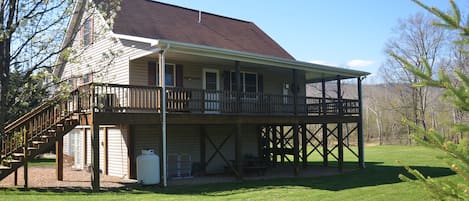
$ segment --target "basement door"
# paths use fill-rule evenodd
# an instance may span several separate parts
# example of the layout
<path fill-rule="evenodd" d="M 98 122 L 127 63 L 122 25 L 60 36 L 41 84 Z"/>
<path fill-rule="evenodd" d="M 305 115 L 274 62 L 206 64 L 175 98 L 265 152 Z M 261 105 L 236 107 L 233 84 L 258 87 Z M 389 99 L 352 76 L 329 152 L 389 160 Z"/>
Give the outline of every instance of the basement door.
<path fill-rule="evenodd" d="M 220 103 L 219 105 L 220 96 L 219 92 L 220 88 L 219 71 L 214 69 L 204 69 L 203 72 L 203 89 L 205 90 L 204 101 L 205 101 L 204 106 L 204 112 L 207 113 L 219 113 L 219 111 Z"/>

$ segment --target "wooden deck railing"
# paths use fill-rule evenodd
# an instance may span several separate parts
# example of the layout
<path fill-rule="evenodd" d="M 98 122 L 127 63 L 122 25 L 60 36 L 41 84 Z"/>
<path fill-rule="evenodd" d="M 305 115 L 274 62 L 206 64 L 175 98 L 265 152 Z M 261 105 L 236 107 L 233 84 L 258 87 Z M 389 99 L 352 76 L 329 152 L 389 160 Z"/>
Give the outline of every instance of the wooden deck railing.
<path fill-rule="evenodd" d="M 311 114 L 324 115 L 338 115 L 342 112 L 342 115 L 352 115 L 359 114 L 359 104 L 358 100 L 350 99 L 341 99 L 339 104 L 339 99 L 327 98 L 307 97 L 306 100 L 308 114 L 313 115 Z"/>
<path fill-rule="evenodd" d="M 337 100 L 339 99 L 298 96 L 296 107 L 295 106 L 293 96 L 265 94 L 263 93 L 239 93 L 232 91 L 206 90 L 200 89 L 178 88 L 166 88 L 166 93 L 167 111 L 170 113 L 201 113 L 224 114 L 294 114 L 296 109 L 296 113 L 300 115 L 356 115 L 359 113 L 358 104 L 358 100 L 346 99 Z M 80 110 L 86 112 L 93 108 L 97 112 L 125 112 L 129 113 L 150 112 L 160 112 L 162 88 L 149 86 L 137 86 L 110 84 L 93 83 L 79 88 L 79 100 Z"/>
<path fill-rule="evenodd" d="M 5 133 L 1 137 L 1 154 L 0 161 L 25 148 L 27 144 L 31 142 L 31 140 L 44 133 L 53 126 L 74 114 L 79 108 L 77 100 L 78 95 L 78 91 L 73 91 L 69 97 L 58 96 L 43 104 L 9 124 L 5 128 Z"/>

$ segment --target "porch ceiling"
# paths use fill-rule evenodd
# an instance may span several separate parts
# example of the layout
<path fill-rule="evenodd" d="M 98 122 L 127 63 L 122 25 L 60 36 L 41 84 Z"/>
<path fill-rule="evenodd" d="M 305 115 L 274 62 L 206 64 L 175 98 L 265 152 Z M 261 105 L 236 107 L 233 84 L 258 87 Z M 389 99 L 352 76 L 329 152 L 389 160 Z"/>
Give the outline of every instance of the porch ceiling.
<path fill-rule="evenodd" d="M 234 61 L 240 61 L 242 66 L 247 67 L 266 68 L 266 70 L 277 69 L 297 69 L 305 72 L 305 79 L 307 83 L 312 83 L 319 82 L 322 80 L 336 80 L 339 75 L 341 79 L 356 78 L 368 75 L 370 73 L 355 70 L 330 66 L 299 61 L 280 58 L 263 55 L 249 53 L 198 45 L 182 43 L 178 42 L 161 40 L 154 40 L 151 44 L 152 46 L 158 48 L 154 51 L 133 59 L 145 57 L 157 58 L 158 56 L 157 51 L 166 50 L 166 60 L 174 60 L 198 63 L 213 64 L 227 66 L 234 66 Z"/>

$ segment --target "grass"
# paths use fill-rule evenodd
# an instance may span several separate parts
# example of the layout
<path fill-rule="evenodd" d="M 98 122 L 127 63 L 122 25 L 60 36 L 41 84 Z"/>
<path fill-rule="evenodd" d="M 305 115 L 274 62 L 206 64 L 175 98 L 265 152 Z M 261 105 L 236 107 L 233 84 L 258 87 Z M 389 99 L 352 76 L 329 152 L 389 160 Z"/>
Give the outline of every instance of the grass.
<path fill-rule="evenodd" d="M 53 158 L 36 158 L 32 160 L 27 164 L 30 166 L 54 166 L 55 164 L 55 159 Z"/>
<path fill-rule="evenodd" d="M 392 146 L 376 146 L 374 147 L 365 147 L 367 168 L 339 175 L 313 178 L 279 179 L 256 181 L 248 181 L 236 183 L 215 184 L 194 186 L 174 187 L 164 189 L 152 187 L 145 187 L 137 189 L 117 189 L 113 191 L 96 194 L 84 192 L 55 192 L 51 190 L 43 190 L 39 189 L 26 192 L 14 189 L 7 189 L 0 191 L 0 200 L 38 200 L 45 199 L 49 201 L 56 200 L 184 200 L 423 200 L 428 199 L 426 193 L 417 188 L 412 184 L 400 181 L 397 176 L 406 171 L 395 161 L 399 160 L 403 164 L 407 164 L 420 170 L 425 174 L 434 177 L 441 177 L 441 179 L 454 179 L 450 170 L 446 168 L 443 162 L 434 158 L 442 153 L 422 147 Z M 356 159 L 346 154 L 345 159 L 351 159 L 345 165 L 356 167 Z"/>

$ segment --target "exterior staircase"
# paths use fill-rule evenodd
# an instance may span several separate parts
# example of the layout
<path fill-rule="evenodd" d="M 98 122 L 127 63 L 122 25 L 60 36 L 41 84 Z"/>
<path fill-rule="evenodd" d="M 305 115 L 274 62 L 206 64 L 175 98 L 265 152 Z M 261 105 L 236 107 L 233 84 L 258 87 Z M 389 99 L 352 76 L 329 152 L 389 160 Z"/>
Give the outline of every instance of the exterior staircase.
<path fill-rule="evenodd" d="M 79 124 L 77 109 L 78 101 L 74 101 L 73 95 L 68 98 L 58 97 L 36 108 L 5 127 L 5 133 L 0 138 L 1 142 L 0 159 L 0 180 L 2 180 L 39 154 L 49 151 L 57 141 Z"/>

